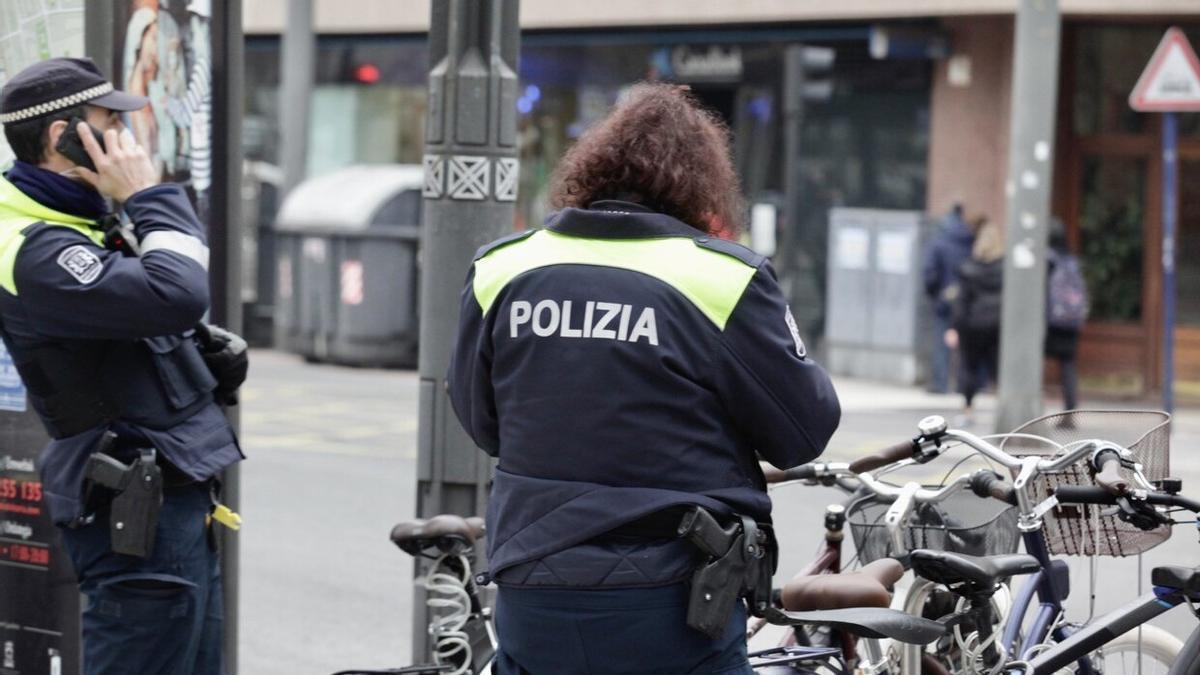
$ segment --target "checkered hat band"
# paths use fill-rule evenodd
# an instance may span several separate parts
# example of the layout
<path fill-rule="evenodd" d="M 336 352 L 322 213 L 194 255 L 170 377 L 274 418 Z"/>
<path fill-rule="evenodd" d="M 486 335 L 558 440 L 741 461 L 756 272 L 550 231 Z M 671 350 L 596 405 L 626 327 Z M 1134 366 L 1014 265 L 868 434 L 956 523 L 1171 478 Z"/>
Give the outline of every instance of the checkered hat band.
<path fill-rule="evenodd" d="M 0 124 L 6 124 L 42 116 L 64 109 L 79 105 L 93 99 L 112 92 L 114 88 L 111 83 L 106 82 L 76 93 L 16 111 L 0 114 Z"/>

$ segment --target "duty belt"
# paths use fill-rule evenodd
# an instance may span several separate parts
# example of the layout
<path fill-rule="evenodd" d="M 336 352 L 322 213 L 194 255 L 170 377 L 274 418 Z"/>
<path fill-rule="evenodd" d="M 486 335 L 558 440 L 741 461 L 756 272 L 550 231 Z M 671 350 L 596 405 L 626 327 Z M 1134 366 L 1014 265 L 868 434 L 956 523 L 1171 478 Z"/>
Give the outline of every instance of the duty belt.
<path fill-rule="evenodd" d="M 698 506 L 663 510 L 611 530 L 603 536 L 629 536 L 655 539 L 686 538 L 706 557 L 691 577 L 687 621 L 689 626 L 704 633 L 714 640 L 722 636 L 738 601 L 747 598 L 750 613 L 761 617 L 770 607 L 771 581 L 777 561 L 777 547 L 770 525 L 757 523 L 749 516 L 735 515 L 724 525 L 706 509 Z"/>

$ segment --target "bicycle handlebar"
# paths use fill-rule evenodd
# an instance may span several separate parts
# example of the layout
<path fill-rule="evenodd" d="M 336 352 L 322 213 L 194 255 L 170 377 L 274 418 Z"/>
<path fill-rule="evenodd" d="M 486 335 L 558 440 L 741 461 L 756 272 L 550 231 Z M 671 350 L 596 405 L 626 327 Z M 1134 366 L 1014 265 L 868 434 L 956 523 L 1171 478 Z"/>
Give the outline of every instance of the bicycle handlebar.
<path fill-rule="evenodd" d="M 1094 479 L 1098 485 L 1112 495 L 1120 495 L 1126 493 L 1130 487 L 1129 481 L 1122 476 L 1118 470 L 1121 466 L 1120 455 L 1115 449 L 1106 449 L 1098 452 L 1092 459 L 1092 464 L 1096 471 Z"/>
<path fill-rule="evenodd" d="M 849 464 L 849 471 L 858 474 L 874 470 L 913 456 L 919 451 L 920 445 L 911 440 L 906 440 L 855 460 Z"/>
<path fill-rule="evenodd" d="M 970 487 L 975 494 L 982 498 L 993 498 L 1011 505 L 1017 505 L 1017 500 L 1015 490 L 1012 486 L 1005 483 L 1002 477 L 992 471 L 984 469 L 976 472 L 971 478 Z"/>
<path fill-rule="evenodd" d="M 1060 503 L 1090 504 L 1101 505 L 1117 505 L 1119 496 L 1112 494 L 1104 488 L 1092 486 L 1060 486 L 1055 489 L 1054 494 Z M 1200 514 L 1200 502 L 1178 495 L 1160 492 L 1146 492 L 1143 500 L 1140 496 L 1130 501 L 1142 502 L 1153 505 L 1180 507 Z"/>

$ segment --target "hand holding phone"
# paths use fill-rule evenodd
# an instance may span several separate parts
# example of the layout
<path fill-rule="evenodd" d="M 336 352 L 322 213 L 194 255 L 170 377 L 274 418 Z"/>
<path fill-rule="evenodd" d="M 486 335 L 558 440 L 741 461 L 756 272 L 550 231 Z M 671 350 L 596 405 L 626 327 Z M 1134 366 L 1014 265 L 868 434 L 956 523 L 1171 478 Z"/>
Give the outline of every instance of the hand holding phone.
<path fill-rule="evenodd" d="M 78 117 L 72 117 L 57 143 L 55 147 L 56 151 L 63 155 L 77 165 L 95 171 L 96 167 L 86 150 L 79 135 L 79 126 L 85 123 L 101 149 L 105 149 L 104 137 L 102 133 Z"/>
<path fill-rule="evenodd" d="M 117 130 L 112 128 L 106 130 L 101 139 L 97 139 L 89 125 L 82 121 L 75 125 L 76 133 L 95 168 L 90 169 L 81 165 L 76 169 L 79 177 L 100 192 L 119 202 L 124 202 L 135 193 L 160 183 L 159 174 L 146 151 L 136 141 L 128 129 Z"/>

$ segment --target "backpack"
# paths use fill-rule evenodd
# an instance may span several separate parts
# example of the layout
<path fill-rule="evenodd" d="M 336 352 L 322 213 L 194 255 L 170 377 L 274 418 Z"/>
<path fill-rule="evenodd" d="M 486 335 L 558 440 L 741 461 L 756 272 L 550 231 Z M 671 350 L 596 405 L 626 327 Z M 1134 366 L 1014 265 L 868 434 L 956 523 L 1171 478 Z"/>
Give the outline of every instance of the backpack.
<path fill-rule="evenodd" d="M 1057 255 L 1048 282 L 1047 315 L 1047 325 L 1053 328 L 1077 330 L 1083 326 L 1089 314 L 1089 301 L 1086 284 L 1078 259 L 1071 254 Z"/>

